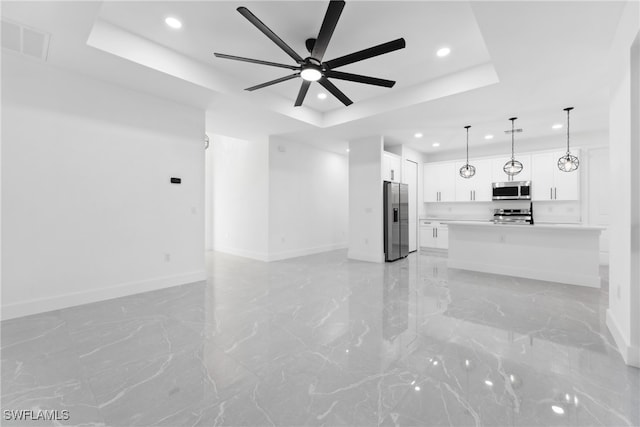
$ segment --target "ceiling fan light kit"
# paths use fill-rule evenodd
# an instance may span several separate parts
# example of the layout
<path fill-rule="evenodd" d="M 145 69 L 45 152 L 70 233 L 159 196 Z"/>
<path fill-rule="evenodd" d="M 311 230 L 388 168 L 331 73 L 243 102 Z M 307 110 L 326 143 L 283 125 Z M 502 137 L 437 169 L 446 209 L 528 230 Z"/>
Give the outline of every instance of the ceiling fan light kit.
<path fill-rule="evenodd" d="M 516 175 L 520 173 L 523 169 L 523 165 L 519 160 L 515 160 L 514 149 L 514 133 L 523 131 L 520 129 L 516 130 L 514 124 L 518 117 L 513 117 L 509 119 L 512 123 L 512 127 L 511 131 L 506 131 L 506 133 L 511 133 L 512 146 L 512 150 L 511 159 L 505 163 L 503 167 L 503 171 L 511 178 Z"/>
<path fill-rule="evenodd" d="M 574 107 L 568 107 L 563 110 L 567 112 L 567 150 L 566 154 L 558 159 L 557 165 L 560 170 L 564 172 L 572 172 L 578 169 L 579 165 L 579 159 L 575 156 L 571 155 L 570 151 L 569 132 L 569 120 L 570 112 Z"/>
<path fill-rule="evenodd" d="M 292 74 L 244 89 L 252 91 L 300 77 L 303 81 L 297 96 L 294 106 L 301 106 L 309 88 L 311 82 L 317 82 L 346 106 L 354 103 L 328 79 L 330 78 L 390 88 L 395 85 L 395 81 L 338 71 L 334 69 L 340 67 L 405 48 L 405 40 L 401 38 L 324 62 L 322 61 L 327 47 L 346 3 L 341 0 L 331 0 L 328 7 L 318 35 L 316 39 L 306 39 L 305 45 L 311 55 L 304 59 L 288 45 L 258 18 L 245 7 L 240 7 L 236 10 L 242 15 L 293 59 L 297 65 L 290 65 L 218 53 L 214 53 L 215 57 L 289 69 L 297 72 Z"/>
<path fill-rule="evenodd" d="M 466 163 L 460 168 L 459 173 L 462 178 L 469 179 L 474 176 L 476 172 L 476 168 L 469 164 L 469 157 L 468 153 L 469 143 L 469 128 L 472 126 L 469 125 L 465 126 L 466 132 Z"/>

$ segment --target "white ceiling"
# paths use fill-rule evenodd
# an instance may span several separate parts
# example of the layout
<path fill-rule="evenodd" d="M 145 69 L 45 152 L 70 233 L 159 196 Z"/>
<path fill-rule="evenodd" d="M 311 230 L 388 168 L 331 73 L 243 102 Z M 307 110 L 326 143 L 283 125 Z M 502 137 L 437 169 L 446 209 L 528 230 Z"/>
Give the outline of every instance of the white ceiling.
<path fill-rule="evenodd" d="M 324 101 L 317 99 L 318 85 L 313 84 L 303 107 L 292 107 L 301 81 L 297 79 L 250 93 L 243 88 L 289 74 L 288 70 L 213 58 L 213 51 L 289 64 L 294 62 L 234 9 L 245 5 L 301 55 L 306 56 L 304 40 L 317 34 L 328 2 L 302 1 L 297 2 L 161 1 L 123 2 L 2 2 L 2 16 L 51 33 L 49 63 L 208 110 L 206 131 L 240 137 L 276 134 L 343 153 L 348 139 L 378 134 L 398 143 L 402 142 L 426 153 L 460 148 L 464 143 L 464 125 L 472 125 L 470 144 L 496 143 L 507 138 L 502 131 L 510 127 L 508 117 L 519 116 L 517 125 L 525 130 L 520 139 L 558 135 L 550 125 L 565 122 L 564 106 L 573 106 L 572 131 L 602 130 L 608 127 L 607 55 L 623 6 L 623 2 L 598 1 L 542 2 L 350 1 L 346 5 L 324 59 L 329 59 L 404 36 L 408 48 L 347 66 L 340 70 L 396 80 L 396 86 L 390 89 L 340 81 L 334 81 L 355 103 L 347 108 L 330 96 Z M 173 30 L 164 25 L 164 18 L 171 15 L 182 19 L 183 29 Z M 452 55 L 443 59 L 435 57 L 435 50 L 444 45 L 452 47 Z M 487 132 L 496 136 L 491 142 L 482 138 Z M 420 140 L 412 137 L 417 131 L 425 134 Z M 436 149 L 430 145 L 436 141 L 442 145 Z"/>

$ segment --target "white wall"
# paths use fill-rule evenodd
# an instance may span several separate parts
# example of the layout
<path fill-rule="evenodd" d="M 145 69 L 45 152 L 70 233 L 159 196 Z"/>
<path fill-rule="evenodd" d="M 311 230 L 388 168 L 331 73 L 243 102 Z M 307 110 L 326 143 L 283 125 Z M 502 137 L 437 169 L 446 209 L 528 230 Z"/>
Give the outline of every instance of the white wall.
<path fill-rule="evenodd" d="M 2 266 L 2 318 L 10 318 L 204 279 L 203 198 L 203 155 L 204 112 L 61 70 L 42 63 L 3 54 L 2 63 Z M 182 185 L 173 185 L 168 182 L 172 176 L 182 177 Z"/>
<path fill-rule="evenodd" d="M 610 243 L 610 270 L 609 309 L 607 313 L 607 324 L 626 362 L 640 368 L 640 281 L 635 270 L 639 263 L 637 251 L 632 252 L 632 241 L 638 238 L 638 218 L 633 218 L 632 214 L 638 211 L 632 207 L 632 202 L 637 202 L 640 191 L 640 184 L 636 175 L 631 173 L 632 167 L 637 168 L 639 159 L 633 146 L 638 144 L 637 130 L 640 113 L 638 109 L 638 82 L 631 83 L 632 59 L 635 70 L 639 66 L 640 54 L 631 55 L 632 42 L 638 37 L 639 29 L 640 3 L 633 1 L 627 3 L 612 47 L 610 59 L 610 152 L 611 182 L 616 184 L 611 187 L 611 199 L 615 201 L 615 208 L 611 212 Z M 637 92 L 632 95 L 632 87 Z M 635 45 L 636 50 L 640 45 Z"/>
<path fill-rule="evenodd" d="M 383 139 L 380 135 L 356 140 L 349 141 L 349 243 L 348 258 L 353 259 L 374 262 L 384 262 L 383 233 L 383 201 L 382 168 Z"/>
<path fill-rule="evenodd" d="M 207 179 L 210 180 L 211 215 L 207 220 L 212 223 L 211 232 L 212 249 L 264 261 L 268 260 L 269 160 L 269 143 L 267 139 L 257 137 L 251 140 L 240 139 L 209 133 L 211 144 L 205 155 L 209 158 L 207 164 L 211 168 L 207 172 Z"/>
<path fill-rule="evenodd" d="M 348 215 L 348 156 L 318 149 L 303 143 L 291 141 L 278 137 L 271 137 L 269 145 L 269 260 L 276 260 L 322 252 L 347 247 Z"/>

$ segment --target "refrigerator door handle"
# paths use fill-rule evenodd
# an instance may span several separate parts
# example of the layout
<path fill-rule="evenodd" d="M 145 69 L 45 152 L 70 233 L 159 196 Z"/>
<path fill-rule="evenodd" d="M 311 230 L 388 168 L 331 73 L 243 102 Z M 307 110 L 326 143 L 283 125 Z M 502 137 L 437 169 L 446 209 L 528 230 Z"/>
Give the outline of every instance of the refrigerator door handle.
<path fill-rule="evenodd" d="M 398 217 L 398 208 L 393 208 L 393 221 L 394 223 L 398 222 L 399 218 Z"/>

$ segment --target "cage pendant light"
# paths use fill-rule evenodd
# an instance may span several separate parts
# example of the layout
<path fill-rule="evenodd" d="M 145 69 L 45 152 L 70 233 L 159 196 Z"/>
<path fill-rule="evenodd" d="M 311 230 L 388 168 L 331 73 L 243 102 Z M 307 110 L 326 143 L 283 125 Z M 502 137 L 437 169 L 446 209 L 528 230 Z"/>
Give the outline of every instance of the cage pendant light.
<path fill-rule="evenodd" d="M 571 155 L 570 151 L 569 134 L 569 118 L 570 112 L 574 107 L 568 107 L 563 110 L 567 112 L 567 150 L 566 154 L 558 159 L 557 165 L 560 170 L 564 172 L 572 172 L 578 169 L 579 165 L 579 159 L 575 156 Z"/>
<path fill-rule="evenodd" d="M 474 176 L 476 172 L 476 168 L 469 164 L 469 140 L 468 142 L 469 136 L 469 131 L 470 125 L 465 126 L 466 132 L 466 164 L 461 167 L 459 171 L 460 177 L 468 179 Z"/>
<path fill-rule="evenodd" d="M 512 155 L 510 160 L 503 165 L 503 170 L 509 177 L 513 177 L 521 172 L 523 168 L 523 164 L 515 159 L 514 152 L 514 134 L 516 133 L 515 126 L 515 121 L 518 117 L 513 117 L 509 119 L 512 123 L 512 130 L 510 131 L 511 135 L 512 143 Z"/>

